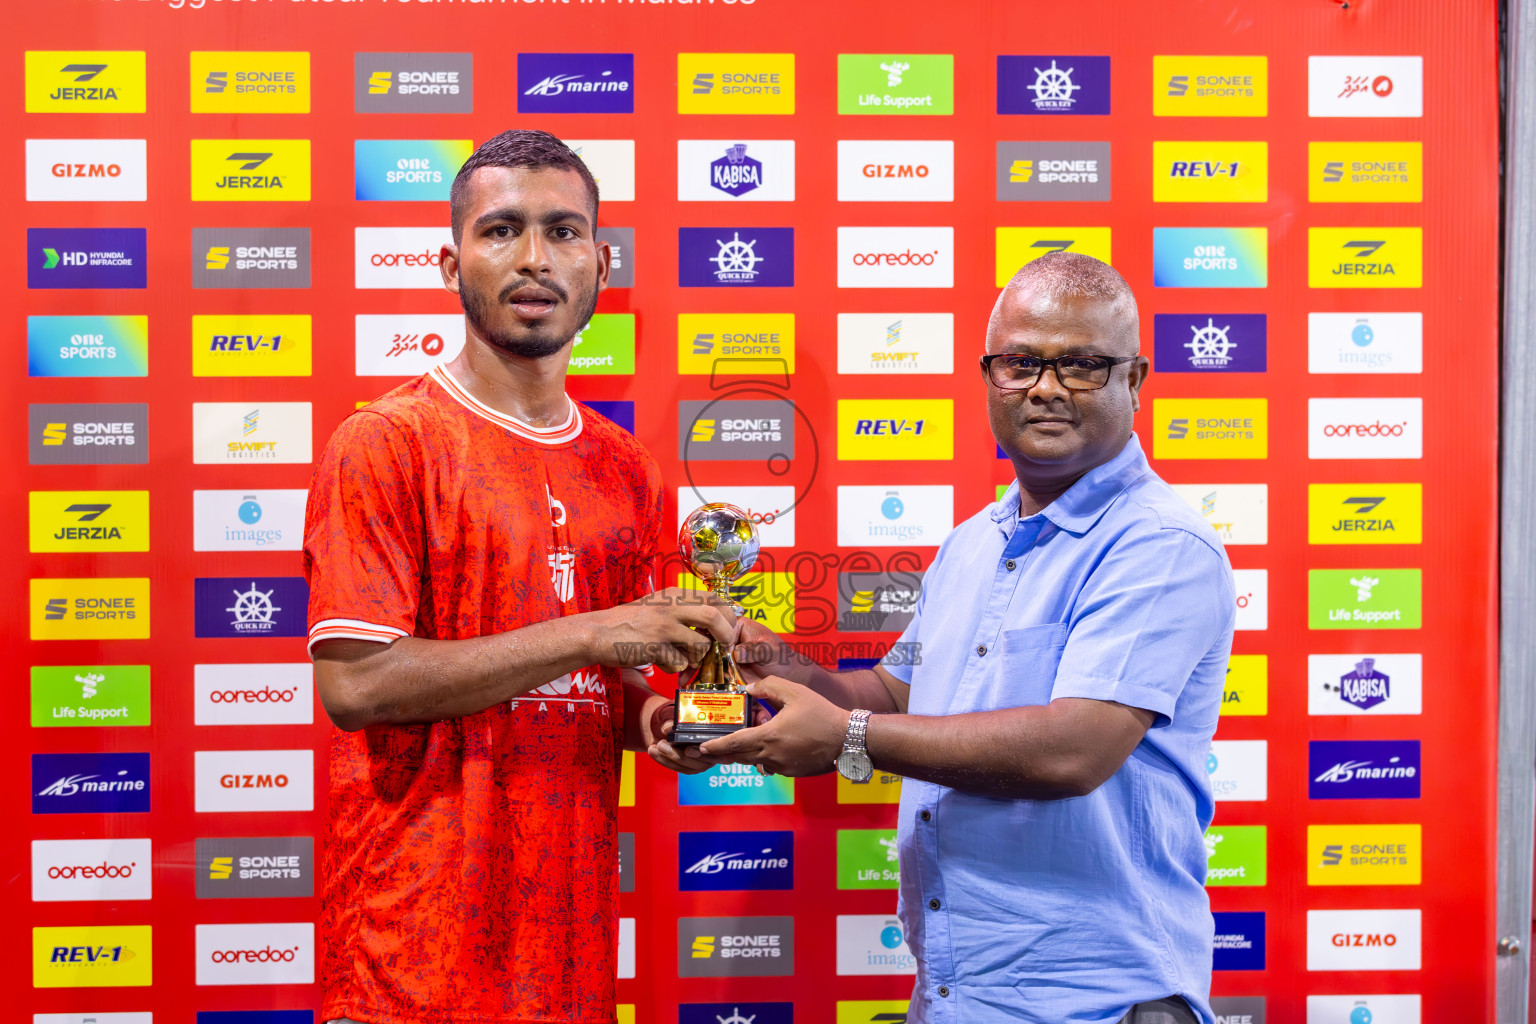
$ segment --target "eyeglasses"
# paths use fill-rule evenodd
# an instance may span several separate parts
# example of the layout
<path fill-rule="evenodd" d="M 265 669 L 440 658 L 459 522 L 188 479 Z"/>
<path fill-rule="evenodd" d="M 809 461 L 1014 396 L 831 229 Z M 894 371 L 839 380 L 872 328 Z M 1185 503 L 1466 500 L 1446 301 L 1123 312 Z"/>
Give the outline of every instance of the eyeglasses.
<path fill-rule="evenodd" d="M 1038 384 L 1046 367 L 1053 367 L 1062 386 L 1070 390 L 1085 391 L 1100 389 L 1107 384 L 1113 366 L 1133 361 L 1135 356 L 1117 357 L 1083 354 L 1067 355 L 1051 358 L 1003 353 L 984 356 L 979 360 L 992 385 L 1004 390 L 1027 390 Z"/>

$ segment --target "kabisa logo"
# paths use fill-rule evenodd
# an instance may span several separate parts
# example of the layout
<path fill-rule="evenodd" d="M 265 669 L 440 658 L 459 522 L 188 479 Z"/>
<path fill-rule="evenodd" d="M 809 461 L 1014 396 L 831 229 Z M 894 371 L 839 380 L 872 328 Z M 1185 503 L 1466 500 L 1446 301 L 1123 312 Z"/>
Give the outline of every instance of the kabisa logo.
<path fill-rule="evenodd" d="M 1309 794 L 1310 799 L 1419 799 L 1421 785 L 1420 742 L 1416 740 L 1393 741 L 1310 741 L 1308 762 Z"/>
<path fill-rule="evenodd" d="M 1308 539 L 1310 544 L 1417 544 L 1422 542 L 1422 484 L 1308 484 L 1309 517 Z"/>
<path fill-rule="evenodd" d="M 843 114 L 907 114 L 948 115 L 953 113 L 954 57 L 948 54 L 838 54 L 838 113 Z"/>
<path fill-rule="evenodd" d="M 740 764 L 721 764 L 699 774 L 678 776 L 678 802 L 680 806 L 721 805 L 788 805 L 794 802 L 794 779 L 779 775 L 768 776 L 758 773 L 753 766 Z"/>
<path fill-rule="evenodd" d="M 148 491 L 53 492 L 35 491 L 29 493 L 29 550 L 36 552 L 95 551 L 149 551 Z"/>
<path fill-rule="evenodd" d="M 1375 658 L 1366 657 L 1357 662 L 1352 670 L 1340 676 L 1336 688 L 1339 699 L 1345 703 L 1362 711 L 1367 711 L 1391 698 L 1391 677 L 1375 669 Z"/>
<path fill-rule="evenodd" d="M 1308 148 L 1308 197 L 1310 202 L 1421 202 L 1423 155 L 1421 142 L 1310 142 Z"/>
<path fill-rule="evenodd" d="M 1311 910 L 1307 912 L 1307 970 L 1312 971 L 1371 970 L 1421 970 L 1422 911 L 1415 909 L 1378 909 L 1374 910 Z"/>
<path fill-rule="evenodd" d="M 190 55 L 190 108 L 192 113 L 309 113 L 311 87 L 310 56 L 308 52 L 240 51 L 194 51 Z"/>
<path fill-rule="evenodd" d="M 309 228 L 194 228 L 192 242 L 192 279 L 194 288 L 269 289 L 310 287 L 311 250 Z"/>
<path fill-rule="evenodd" d="M 1214 912 L 1215 928 L 1213 958 L 1213 970 L 1264 970 L 1266 965 L 1266 921 L 1264 912 Z"/>
<path fill-rule="evenodd" d="M 1267 228 L 1169 228 L 1155 227 L 1154 232 L 1154 286 L 1159 287 L 1230 288 L 1261 288 L 1267 286 Z"/>
<path fill-rule="evenodd" d="M 313 721 L 313 668 L 308 662 L 296 663 L 228 664 L 199 664 L 194 666 L 194 723 L 201 726 L 218 725 L 308 724 Z"/>
<path fill-rule="evenodd" d="M 312 368 L 312 321 L 310 315 L 194 315 L 192 319 L 192 371 L 194 377 L 236 377 L 309 376 Z"/>
<path fill-rule="evenodd" d="M 1419 398 L 1369 398 L 1317 399 L 1308 399 L 1308 456 L 1313 459 L 1417 459 L 1423 456 L 1423 400 Z"/>
<path fill-rule="evenodd" d="M 1423 58 L 1419 56 L 1308 56 L 1308 113 L 1312 117 L 1421 117 L 1423 104 Z"/>
<path fill-rule="evenodd" d="M 916 973 L 916 958 L 907 946 L 899 920 L 888 915 L 837 915 L 837 975 L 911 975 Z"/>
<path fill-rule="evenodd" d="M 1153 141 L 1153 202 L 1266 202 L 1268 197 L 1268 142 L 1216 142 Z"/>
<path fill-rule="evenodd" d="M 147 170 L 146 139 L 26 139 L 25 144 L 26 197 L 28 201 L 145 201 L 147 197 Z"/>
<path fill-rule="evenodd" d="M 1422 829 L 1419 824 L 1345 824 L 1341 825 L 1309 825 L 1307 829 L 1307 876 L 1309 885 L 1417 885 L 1421 883 Z"/>
<path fill-rule="evenodd" d="M 194 751 L 194 804 L 196 812 L 293 811 L 314 809 L 314 752 L 310 750 L 241 750 Z"/>
<path fill-rule="evenodd" d="M 147 234 L 144 228 L 27 228 L 27 288 L 32 289 L 62 289 L 145 288 L 147 283 Z"/>
<path fill-rule="evenodd" d="M 145 726 L 150 724 L 150 674 L 148 665 L 130 666 L 33 666 L 30 672 L 31 694 L 31 723 L 33 727 L 103 726 Z"/>
<path fill-rule="evenodd" d="M 1265 314 L 1159 314 L 1154 315 L 1154 358 L 1158 372 L 1264 372 L 1266 368 L 1267 318 Z"/>
<path fill-rule="evenodd" d="M 1029 262 L 1050 252 L 1067 251 L 1082 253 L 1111 264 L 1111 229 L 1107 227 L 1079 227 L 997 227 L 995 233 L 995 283 L 999 288 L 1005 286 L 1017 271 Z"/>
<path fill-rule="evenodd" d="M 383 53 L 359 52 L 354 54 L 354 105 L 356 113 L 471 113 L 473 109 L 473 54 L 467 53 Z"/>
<path fill-rule="evenodd" d="M 72 901 L 145 900 L 152 898 L 152 845 L 150 839 L 92 839 L 88 840 L 34 840 L 31 844 L 31 868 L 32 901 L 37 902 Z"/>
<path fill-rule="evenodd" d="M 301 577 L 239 578 L 195 578 L 195 637 L 304 637 L 309 589 Z"/>
<path fill-rule="evenodd" d="M 677 315 L 678 373 L 683 374 L 708 374 L 712 376 L 794 373 L 795 368 L 795 315 L 791 313 L 773 314 L 683 314 Z"/>
<path fill-rule="evenodd" d="M 791 140 L 743 140 L 738 138 L 721 140 L 681 139 L 678 143 L 678 201 L 792 201 L 795 197 L 795 142 Z"/>
<path fill-rule="evenodd" d="M 33 927 L 32 932 L 33 988 L 149 987 L 153 980 L 152 926 L 113 926 L 93 925 L 82 927 Z M 94 1020 L 88 1015 L 81 1024 Z M 100 1014 L 95 1018 L 106 1018 L 110 1015 Z"/>
<path fill-rule="evenodd" d="M 838 373 L 843 374 L 904 374 L 951 373 L 953 369 L 954 318 L 952 313 L 838 313 Z"/>
<path fill-rule="evenodd" d="M 683 917 L 678 919 L 678 977 L 788 976 L 794 974 L 794 918 L 786 916 L 776 917 Z"/>
<path fill-rule="evenodd" d="M 1423 314 L 1409 313 L 1308 313 L 1309 372 L 1315 374 L 1368 373 L 1422 373 L 1423 333 Z"/>
<path fill-rule="evenodd" d="M 998 55 L 997 60 L 997 114 L 1059 115 L 1108 115 L 1110 111 L 1110 60 L 1109 56 L 1051 55 L 1026 56 Z"/>
<path fill-rule="evenodd" d="M 1418 288 L 1422 286 L 1423 261 L 1422 229 L 1413 227 L 1332 228 L 1311 226 L 1308 230 L 1308 285 L 1314 288 Z"/>
<path fill-rule="evenodd" d="M 309 201 L 311 192 L 310 139 L 258 139 L 250 140 L 192 139 L 191 144 L 191 198 L 195 201 Z"/>
<path fill-rule="evenodd" d="M 461 166 L 475 149 L 471 140 L 360 140 L 354 140 L 354 197 L 360 201 L 446 201 L 449 197 L 450 187 Z"/>
<path fill-rule="evenodd" d="M 679 834 L 679 891 L 699 891 L 786 890 L 793 888 L 793 831 L 772 832 L 683 832 Z"/>
<path fill-rule="evenodd" d="M 518 113 L 634 113 L 634 58 L 632 53 L 526 53 L 518 53 L 517 64 Z"/>
<path fill-rule="evenodd" d="M 1035 142 L 999 141 L 996 145 L 996 197 L 998 201 L 1108 201 L 1111 197 L 1111 144 L 1107 142 Z"/>
<path fill-rule="evenodd" d="M 25 51 L 25 110 L 30 113 L 92 112 L 141 113 L 146 112 L 146 57 L 144 51 L 29 51 Z"/>
<path fill-rule="evenodd" d="M 795 110 L 795 55 L 791 53 L 679 53 L 677 59 L 677 90 L 678 112 L 682 114 L 793 114 Z"/>
<path fill-rule="evenodd" d="M 148 639 L 150 635 L 149 582 L 147 578 L 36 578 L 29 581 L 31 640 L 113 639 Z"/>
<path fill-rule="evenodd" d="M 794 228 L 690 228 L 679 228 L 679 285 L 685 287 L 792 287 L 794 283 Z"/>
<path fill-rule="evenodd" d="M 1261 459 L 1267 457 L 1267 399 L 1165 399 L 1154 399 L 1153 408 L 1154 433 L 1153 438 L 1154 457 L 1160 459 Z"/>
<path fill-rule="evenodd" d="M 314 839 L 306 837 L 249 838 L 199 838 L 196 842 L 196 890 L 198 899 L 300 897 L 312 897 L 314 886 Z"/>
<path fill-rule="evenodd" d="M 1267 56 L 1177 56 L 1153 55 L 1153 116 L 1263 117 L 1267 115 Z"/>
<path fill-rule="evenodd" d="M 725 155 L 710 163 L 710 183 L 712 187 L 734 197 L 738 197 L 763 185 L 761 161 L 747 156 L 747 145 L 738 143 L 726 148 Z"/>
<path fill-rule="evenodd" d="M 955 247 L 953 227 L 838 227 L 837 233 L 838 288 L 953 288 Z"/>
<path fill-rule="evenodd" d="M 1314 715 L 1416 715 L 1422 713 L 1422 654 L 1372 654 L 1308 655 L 1309 714 Z"/>
<path fill-rule="evenodd" d="M 839 399 L 837 405 L 838 459 L 848 461 L 883 460 L 920 461 L 952 459 L 954 446 L 954 404 L 952 399 Z"/>
<path fill-rule="evenodd" d="M 396 288 L 442 290 L 443 284 L 439 269 L 442 246 L 452 242 L 451 232 L 445 227 L 410 228 L 406 227 L 356 227 L 354 231 L 354 287 L 361 289 Z"/>
<path fill-rule="evenodd" d="M 210 925 L 196 925 L 197 985 L 264 985 L 313 983 L 315 948 L 313 923 L 297 923 Z"/>
<path fill-rule="evenodd" d="M 34 814 L 110 813 L 147 813 L 150 809 L 150 755 L 146 753 L 82 753 L 78 754 L 33 754 L 31 758 L 32 810 Z"/>
<path fill-rule="evenodd" d="M 900 632 L 909 625 L 916 611 L 923 575 L 921 571 L 889 573 L 847 572 L 838 574 L 838 629 L 843 632 Z M 882 516 L 891 502 L 900 502 L 899 492 L 892 490 L 882 504 Z M 899 525 L 905 511 L 903 505 L 895 523 L 878 524 L 871 522 L 866 527 L 872 531 L 883 525 Z M 905 525 L 920 537 L 925 532 L 924 525 L 915 522 Z M 904 539 L 911 544 L 923 543 L 911 537 Z M 844 496 L 840 491 L 840 504 Z"/>
<path fill-rule="evenodd" d="M 1308 571 L 1308 624 L 1311 629 L 1417 629 L 1421 627 L 1422 609 L 1422 574 L 1420 569 L 1352 569 L 1334 570 L 1314 569 Z"/>
<path fill-rule="evenodd" d="M 763 1003 L 730 1002 L 726 1003 L 685 1003 L 678 1006 L 678 1024 L 793 1024 L 793 1003 L 785 1002 Z"/>

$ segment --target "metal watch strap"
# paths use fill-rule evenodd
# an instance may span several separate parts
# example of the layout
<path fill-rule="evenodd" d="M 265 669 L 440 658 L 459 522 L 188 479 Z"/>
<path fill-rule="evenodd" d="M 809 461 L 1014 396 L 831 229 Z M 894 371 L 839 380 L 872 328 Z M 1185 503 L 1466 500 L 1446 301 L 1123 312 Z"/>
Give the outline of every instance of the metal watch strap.
<path fill-rule="evenodd" d="M 851 712 L 845 736 L 844 750 L 866 751 L 866 744 L 867 724 L 872 712 L 862 709 L 857 709 Z"/>

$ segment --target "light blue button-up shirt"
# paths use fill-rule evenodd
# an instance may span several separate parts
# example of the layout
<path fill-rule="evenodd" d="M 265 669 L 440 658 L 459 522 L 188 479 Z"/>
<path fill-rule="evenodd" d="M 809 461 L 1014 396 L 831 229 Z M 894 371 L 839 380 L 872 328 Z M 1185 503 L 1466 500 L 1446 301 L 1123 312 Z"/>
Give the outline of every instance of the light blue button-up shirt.
<path fill-rule="evenodd" d="M 1213 530 L 1151 471 L 1134 436 L 1116 458 L 1092 470 L 1037 515 L 1020 518 L 1017 481 L 999 501 L 950 532 L 928 572 L 911 626 L 885 668 L 911 687 L 910 714 L 945 715 L 1047 704 L 1064 696 L 1112 701 L 1154 712 L 1157 720 L 1121 768 L 1091 795 L 1061 800 L 998 800 L 910 779 L 903 784 L 898 835 L 901 872 L 899 915 L 918 967 L 911 1009 L 913 1024 L 982 1024 L 1004 1020 L 1051 1024 L 1112 1024 L 1137 1003 L 1181 994 L 1208 1024 L 1213 925 L 1204 884 L 1206 861 L 1203 833 L 1214 813 L 1206 762 L 1219 711 L 1235 618 L 1235 593 L 1230 566 Z"/>

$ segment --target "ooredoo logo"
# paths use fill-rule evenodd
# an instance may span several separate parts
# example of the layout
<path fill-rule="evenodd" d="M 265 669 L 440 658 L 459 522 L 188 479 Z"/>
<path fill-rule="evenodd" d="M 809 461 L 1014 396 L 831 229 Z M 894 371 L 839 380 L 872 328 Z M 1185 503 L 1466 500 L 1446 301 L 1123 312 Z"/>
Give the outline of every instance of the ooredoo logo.
<path fill-rule="evenodd" d="M 268 924 L 196 925 L 197 985 L 243 985 L 310 984 L 314 979 L 314 925 L 310 923 L 276 923 Z"/>
<path fill-rule="evenodd" d="M 1419 398 L 1343 399 L 1309 399 L 1309 457 L 1313 459 L 1417 459 L 1422 457 L 1423 439 L 1423 401 Z"/>
<path fill-rule="evenodd" d="M 295 946 L 284 949 L 274 949 L 269 945 L 259 950 L 248 949 L 216 950 L 212 953 L 211 963 L 291 963 L 296 960 L 300 951 L 300 946 Z"/>
<path fill-rule="evenodd" d="M 194 666 L 194 723 L 201 725 L 309 724 L 313 722 L 313 668 L 308 662 L 300 663 L 236 664 L 199 664 Z"/>
<path fill-rule="evenodd" d="M 142 900 L 151 899 L 151 839 L 108 839 L 104 840 L 37 840 L 32 842 L 32 898 L 34 902 L 71 901 Z"/>
<path fill-rule="evenodd" d="M 856 253 L 853 257 L 854 266 L 932 266 L 939 254 L 938 250 L 922 253 L 914 253 L 909 249 L 900 253 L 887 252 L 881 253 Z"/>
<path fill-rule="evenodd" d="M 355 231 L 355 287 L 361 289 L 394 288 L 425 289 L 440 290 L 443 286 L 439 270 L 442 246 L 452 240 L 449 229 L 441 227 L 393 227 L 377 228 L 357 227 Z"/>
<path fill-rule="evenodd" d="M 1324 436 L 1331 437 L 1402 437 L 1408 425 L 1407 421 L 1391 424 L 1384 424 L 1378 420 L 1370 424 L 1356 423 L 1326 424 L 1323 429 Z"/>
<path fill-rule="evenodd" d="M 954 252 L 953 227 L 839 227 L 838 232 L 838 287 L 843 288 L 947 288 L 953 286 Z"/>

